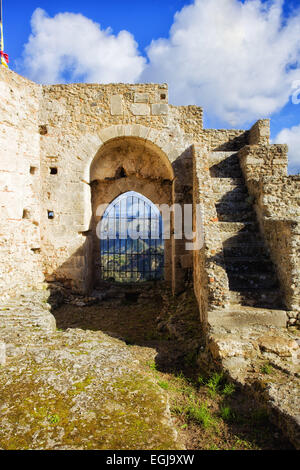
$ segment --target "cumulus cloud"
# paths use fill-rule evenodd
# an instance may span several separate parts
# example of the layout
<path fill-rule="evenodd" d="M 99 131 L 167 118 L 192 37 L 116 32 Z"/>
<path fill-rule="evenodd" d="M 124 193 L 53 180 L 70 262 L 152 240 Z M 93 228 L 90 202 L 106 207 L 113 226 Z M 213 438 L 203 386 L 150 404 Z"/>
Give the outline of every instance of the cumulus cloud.
<path fill-rule="evenodd" d="M 26 45 L 20 72 L 41 83 L 76 82 L 80 81 L 104 83 L 113 82 L 168 82 L 170 86 L 170 98 L 173 105 L 196 104 L 203 107 L 211 119 L 223 124 L 240 127 L 262 117 L 267 117 L 280 110 L 288 101 L 292 92 L 292 84 L 300 78 L 300 7 L 287 18 L 283 14 L 284 0 L 223 0 L 195 0 L 176 14 L 168 38 L 154 39 L 147 49 L 147 59 L 139 54 L 135 39 L 127 30 L 114 35 L 110 29 L 103 30 L 98 24 L 80 14 L 61 13 L 52 18 L 39 8 L 35 11 L 32 18 L 32 33 Z"/>
<path fill-rule="evenodd" d="M 152 81 L 167 81 L 170 86 L 170 95 L 175 104 L 197 104 L 203 106 L 211 115 L 234 125 L 248 122 L 260 117 L 266 117 L 282 108 L 289 99 L 292 82 L 300 77 L 300 8 L 288 19 L 283 18 L 283 0 L 246 0 L 243 4 L 238 0 L 195 0 L 193 4 L 185 7 L 175 15 L 169 38 L 154 40 L 147 49 L 149 63 L 143 74 L 143 78 Z"/>
<path fill-rule="evenodd" d="M 146 60 L 138 53 L 138 46 L 130 32 L 122 31 L 117 35 L 113 35 L 110 29 L 103 30 L 100 25 L 80 14 L 66 13 L 59 13 L 51 19 L 44 10 L 37 8 L 33 14 L 31 22 L 32 33 L 25 47 L 22 62 L 19 66 L 19 70 L 35 81 L 45 84 L 53 83 L 76 82 L 80 81 L 104 83 L 115 82 L 136 82 L 143 70 Z"/>
<path fill-rule="evenodd" d="M 300 173 L 300 123 L 299 125 L 281 130 L 274 140 L 275 143 L 283 143 L 283 144 L 287 143 L 289 147 L 289 172 L 293 174 L 294 173 Z"/>

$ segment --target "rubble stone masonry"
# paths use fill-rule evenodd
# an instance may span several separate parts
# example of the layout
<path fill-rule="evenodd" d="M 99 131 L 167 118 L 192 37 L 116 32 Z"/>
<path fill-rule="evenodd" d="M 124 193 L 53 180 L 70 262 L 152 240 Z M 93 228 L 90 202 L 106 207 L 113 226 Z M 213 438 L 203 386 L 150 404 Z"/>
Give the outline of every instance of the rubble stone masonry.
<path fill-rule="evenodd" d="M 116 196 L 128 190 L 139 191 L 157 204 L 200 204 L 204 211 L 204 246 L 193 254 L 186 250 L 185 241 L 172 238 L 166 243 L 165 260 L 165 277 L 176 293 L 181 290 L 194 265 L 195 291 L 200 304 L 201 317 L 204 322 L 207 309 L 228 306 L 228 280 L 223 264 L 223 245 L 214 197 L 216 178 L 210 178 L 209 172 L 211 152 L 215 161 L 222 159 L 230 162 L 231 155 L 237 153 L 245 181 L 256 212 L 262 234 L 276 268 L 285 302 L 292 323 L 296 323 L 299 306 L 299 177 L 287 177 L 287 146 L 269 144 L 269 120 L 260 120 L 249 130 L 203 129 L 203 111 L 198 106 L 173 106 L 168 104 L 168 86 L 164 84 L 81 84 L 40 86 L 3 67 L 0 72 L 0 191 L 1 219 L 0 252 L 1 260 L 0 283 L 0 297 L 40 283 L 45 279 L 49 282 L 58 280 L 78 292 L 89 293 L 99 277 L 98 242 L 95 236 L 95 227 L 99 219 L 96 214 L 98 204 L 111 202 Z M 226 189 L 229 180 L 220 178 L 218 183 Z M 127 177 L 121 181 L 120 168 Z"/>

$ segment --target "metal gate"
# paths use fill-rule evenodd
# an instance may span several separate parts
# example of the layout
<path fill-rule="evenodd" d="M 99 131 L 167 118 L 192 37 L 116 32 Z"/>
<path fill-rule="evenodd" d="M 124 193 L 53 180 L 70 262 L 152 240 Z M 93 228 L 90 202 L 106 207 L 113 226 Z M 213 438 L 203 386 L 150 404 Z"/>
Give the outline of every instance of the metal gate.
<path fill-rule="evenodd" d="M 101 279 L 119 282 L 137 282 L 164 279 L 164 249 L 162 217 L 158 209 L 150 200 L 138 193 L 131 191 L 119 196 L 110 204 L 104 213 L 101 223 L 100 234 Z"/>

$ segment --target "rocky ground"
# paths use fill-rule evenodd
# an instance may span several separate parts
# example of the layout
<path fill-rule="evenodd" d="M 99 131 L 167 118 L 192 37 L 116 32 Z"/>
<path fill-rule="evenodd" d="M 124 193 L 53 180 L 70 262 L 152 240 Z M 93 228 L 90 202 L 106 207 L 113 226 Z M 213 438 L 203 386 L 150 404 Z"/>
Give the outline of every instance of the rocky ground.
<path fill-rule="evenodd" d="M 239 449 L 284 449 L 293 447 L 280 431 L 269 420 L 267 411 L 217 371 L 201 370 L 196 360 L 203 351 L 202 334 L 199 326 L 197 305 L 190 291 L 173 300 L 166 290 L 153 290 L 153 286 L 141 293 L 127 289 L 125 293 L 111 289 L 108 295 L 85 299 L 68 295 L 56 289 L 50 298 L 58 329 L 50 333 L 53 324 L 48 310 L 47 291 L 32 292 L 13 302 L 7 302 L 1 307 L 0 338 L 6 345 L 6 364 L 0 368 L 0 410 L 1 416 L 0 445 L 2 449 Z M 23 315 L 29 310 L 37 312 L 26 328 L 20 326 Z M 16 318 L 14 327 L 13 321 L 7 322 L 7 317 Z"/>

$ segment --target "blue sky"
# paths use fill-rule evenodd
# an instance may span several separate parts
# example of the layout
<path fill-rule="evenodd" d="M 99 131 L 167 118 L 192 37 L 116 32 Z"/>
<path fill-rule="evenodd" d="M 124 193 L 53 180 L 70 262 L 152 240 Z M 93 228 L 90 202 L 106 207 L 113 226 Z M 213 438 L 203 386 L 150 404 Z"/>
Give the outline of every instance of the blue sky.
<path fill-rule="evenodd" d="M 187 0 L 126 0 L 97 1 L 87 0 L 83 1 L 73 0 L 54 0 L 50 1 L 36 0 L 17 1 L 3 0 L 6 42 L 11 56 L 15 58 L 19 57 L 31 31 L 30 22 L 32 14 L 36 8 L 41 8 L 47 11 L 51 17 L 60 12 L 67 12 L 80 13 L 89 18 L 101 24 L 104 28 L 111 27 L 116 33 L 123 29 L 130 31 L 133 33 L 142 50 L 150 43 L 153 38 L 157 38 L 167 34 L 172 23 L 174 14 L 185 5 L 192 3 Z"/>
<path fill-rule="evenodd" d="M 204 107 L 206 127 L 247 128 L 258 118 L 271 117 L 272 137 L 281 143 L 287 139 L 291 149 L 291 172 L 300 169 L 300 104 L 292 104 L 292 93 L 299 89 L 299 95 L 295 94 L 300 100 L 300 0 L 129 0 L 93 1 L 59 0 L 45 1 L 41 0 L 13 1 L 3 0 L 4 18 L 5 50 L 9 55 L 11 68 L 40 83 L 79 81 L 109 82 L 168 81 L 170 89 L 170 102 L 177 104 L 196 104 Z M 67 16 L 65 12 L 76 14 Z"/>

